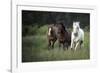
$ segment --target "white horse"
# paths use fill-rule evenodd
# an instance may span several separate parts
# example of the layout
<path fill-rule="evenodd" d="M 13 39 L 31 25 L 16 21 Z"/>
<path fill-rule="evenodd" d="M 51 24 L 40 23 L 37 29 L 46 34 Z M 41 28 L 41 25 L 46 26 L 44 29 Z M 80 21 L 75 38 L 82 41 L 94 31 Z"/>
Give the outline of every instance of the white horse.
<path fill-rule="evenodd" d="M 79 24 L 81 23 L 79 22 L 73 22 L 73 31 L 71 35 L 71 49 L 73 49 L 74 47 L 75 51 L 80 44 L 80 48 L 83 46 L 81 45 L 85 46 L 83 45 L 84 41 L 84 31 L 81 29 Z"/>

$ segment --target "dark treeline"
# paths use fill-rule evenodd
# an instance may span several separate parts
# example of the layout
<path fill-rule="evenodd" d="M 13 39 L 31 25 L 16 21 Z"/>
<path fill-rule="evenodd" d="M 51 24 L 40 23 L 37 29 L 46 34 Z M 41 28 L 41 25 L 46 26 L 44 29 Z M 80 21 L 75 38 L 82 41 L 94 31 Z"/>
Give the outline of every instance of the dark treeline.
<path fill-rule="evenodd" d="M 25 31 L 24 26 L 32 26 L 32 27 L 36 25 L 38 25 L 38 27 L 48 24 L 52 24 L 53 22 L 53 24 L 62 23 L 69 28 L 72 28 L 72 25 L 73 21 L 80 21 L 80 25 L 82 29 L 83 28 L 88 27 L 89 29 L 90 21 L 90 14 L 88 13 L 74 13 L 68 12 L 70 13 L 66 12 L 54 12 L 40 11 L 32 11 L 22 10 L 22 23 L 23 31 Z"/>
<path fill-rule="evenodd" d="M 90 17 L 89 13 L 72 13 L 58 12 L 51 12 L 37 11 L 29 11 L 23 10 L 22 13 L 22 24 L 25 25 L 33 25 L 34 26 L 36 24 L 40 26 L 43 25 L 53 23 L 57 23 L 62 22 L 63 23 L 68 27 L 72 26 L 73 21 L 80 21 L 82 27 L 88 26 L 90 23 Z"/>

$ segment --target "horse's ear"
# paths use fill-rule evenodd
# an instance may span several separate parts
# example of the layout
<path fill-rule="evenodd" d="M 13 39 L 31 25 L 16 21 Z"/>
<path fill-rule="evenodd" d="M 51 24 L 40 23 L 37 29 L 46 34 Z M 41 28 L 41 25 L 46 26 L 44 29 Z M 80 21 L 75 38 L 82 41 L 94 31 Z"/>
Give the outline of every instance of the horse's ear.
<path fill-rule="evenodd" d="M 76 25 L 74 21 L 73 23 L 73 27 Z"/>

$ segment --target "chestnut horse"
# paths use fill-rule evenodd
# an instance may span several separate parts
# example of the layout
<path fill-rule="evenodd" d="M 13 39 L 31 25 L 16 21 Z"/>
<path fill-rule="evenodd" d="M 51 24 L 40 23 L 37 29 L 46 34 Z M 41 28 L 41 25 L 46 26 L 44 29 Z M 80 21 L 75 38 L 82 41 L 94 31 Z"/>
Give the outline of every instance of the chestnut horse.
<path fill-rule="evenodd" d="M 57 39 L 56 32 L 55 28 L 53 27 L 55 27 L 54 24 L 49 24 L 48 27 L 48 31 L 47 35 L 48 41 L 48 46 L 49 50 L 51 47 L 53 50 L 54 46 L 54 45 Z"/>

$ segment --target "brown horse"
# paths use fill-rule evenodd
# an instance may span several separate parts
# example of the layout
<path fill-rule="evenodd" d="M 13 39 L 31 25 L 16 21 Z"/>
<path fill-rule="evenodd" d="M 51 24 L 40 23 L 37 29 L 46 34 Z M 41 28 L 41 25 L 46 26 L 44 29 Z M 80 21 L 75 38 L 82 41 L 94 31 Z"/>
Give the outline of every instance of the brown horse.
<path fill-rule="evenodd" d="M 53 50 L 54 46 L 55 42 L 56 42 L 57 38 L 55 30 L 54 26 L 55 28 L 54 24 L 50 24 L 49 23 L 47 36 L 48 40 L 48 46 L 49 50 L 51 47 Z"/>
<path fill-rule="evenodd" d="M 71 33 L 66 30 L 64 25 L 61 23 L 56 26 L 58 27 L 57 36 L 59 44 L 59 48 L 60 48 L 62 44 L 63 46 L 64 51 L 66 46 L 67 48 L 67 50 L 70 45 L 71 41 Z"/>

